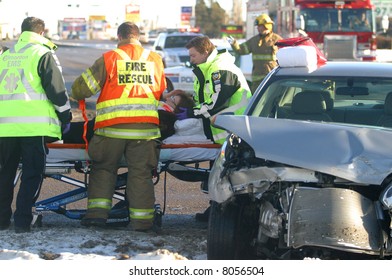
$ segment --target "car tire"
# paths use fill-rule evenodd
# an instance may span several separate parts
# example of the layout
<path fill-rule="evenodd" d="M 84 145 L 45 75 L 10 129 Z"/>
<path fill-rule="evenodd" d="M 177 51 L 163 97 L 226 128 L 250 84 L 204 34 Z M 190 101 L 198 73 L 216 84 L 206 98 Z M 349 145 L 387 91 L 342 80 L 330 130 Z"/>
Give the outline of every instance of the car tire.
<path fill-rule="evenodd" d="M 207 236 L 207 260 L 224 260 L 247 259 L 253 259 L 255 255 L 252 248 L 252 240 L 256 237 L 257 227 L 257 211 L 249 211 L 251 206 L 249 204 L 247 200 L 237 200 L 236 202 L 224 206 L 213 201 L 211 203 L 209 222 Z"/>

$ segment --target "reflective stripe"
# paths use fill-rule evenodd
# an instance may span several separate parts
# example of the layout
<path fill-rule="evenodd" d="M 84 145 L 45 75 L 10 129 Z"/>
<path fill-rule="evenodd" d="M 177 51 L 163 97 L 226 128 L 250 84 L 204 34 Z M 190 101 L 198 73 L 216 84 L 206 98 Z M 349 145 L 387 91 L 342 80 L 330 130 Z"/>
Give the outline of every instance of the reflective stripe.
<path fill-rule="evenodd" d="M 126 52 L 121 49 L 117 48 L 117 49 L 113 50 L 120 55 L 122 59 L 126 61 L 130 61 L 132 60 Z M 123 98 L 128 97 L 129 93 L 135 85 L 136 84 L 130 83 L 124 87 L 124 89 L 121 98 Z M 155 99 L 155 98 L 149 86 L 145 84 L 144 84 L 138 86 L 141 86 L 145 92 L 146 95 L 151 99 Z M 144 49 L 139 59 L 139 61 L 147 61 L 148 57 L 150 54 L 150 50 Z M 152 76 L 152 80 L 154 80 L 154 76 L 151 72 L 150 75 Z"/>
<path fill-rule="evenodd" d="M 276 55 L 268 54 L 252 54 L 252 59 L 254 60 L 258 60 L 275 61 L 276 59 Z"/>
<path fill-rule="evenodd" d="M 123 99 L 113 99 L 98 103 L 96 107 L 96 122 L 107 121 L 105 120 L 124 117 L 128 118 L 129 117 L 149 117 L 158 118 L 158 111 L 159 101 L 155 99 L 141 98 L 127 98 Z"/>
<path fill-rule="evenodd" d="M 154 209 L 141 209 L 129 208 L 130 215 L 129 213 L 129 215 L 131 219 L 137 219 L 142 220 L 142 219 L 146 220 L 150 220 L 154 218 Z"/>
<path fill-rule="evenodd" d="M 5 69 L 3 69 L 0 74 L 0 84 L 2 82 L 4 78 L 8 71 Z"/>
<path fill-rule="evenodd" d="M 217 134 L 214 134 L 213 136 L 215 144 L 216 143 L 222 143 L 223 139 L 224 141 L 228 135 L 229 134 L 225 131 L 222 132 Z"/>
<path fill-rule="evenodd" d="M 91 93 L 96 93 L 100 91 L 101 89 L 100 85 L 99 84 L 94 77 L 90 69 L 87 69 L 86 71 L 82 73 L 82 77 L 89 89 L 90 89 Z"/>
<path fill-rule="evenodd" d="M 57 119 L 48 117 L 30 116 L 23 116 L 17 117 L 19 116 L 14 116 L 12 117 L 0 117 L 0 124 L 4 124 L 6 123 L 10 124 L 15 123 L 47 123 L 57 125 L 61 125 L 61 122 Z"/>
<path fill-rule="evenodd" d="M 55 108 L 57 112 L 61 113 L 67 110 L 70 110 L 71 108 L 71 106 L 69 100 L 68 100 L 65 105 L 61 106 L 54 105 Z"/>
<path fill-rule="evenodd" d="M 21 100 L 29 101 L 34 100 L 40 101 L 44 100 L 48 100 L 46 94 L 29 92 L 31 93 L 18 93 L 4 94 L 0 94 L 0 101 L 4 101 Z"/>
<path fill-rule="evenodd" d="M 112 205 L 112 201 L 104 198 L 97 198 L 95 199 L 88 199 L 88 203 L 87 208 L 90 209 L 98 208 L 103 209 L 111 209 Z"/>
<path fill-rule="evenodd" d="M 214 115 L 215 116 L 224 113 L 231 112 L 235 113 L 236 111 L 241 109 L 247 106 L 249 102 L 249 100 L 247 96 L 248 91 L 244 89 L 243 89 L 240 102 L 235 104 L 234 105 L 227 108 L 219 112 L 218 114 Z"/>
<path fill-rule="evenodd" d="M 95 130 L 95 134 L 113 138 L 134 139 L 147 139 L 145 140 L 158 138 L 161 136 L 159 128 L 153 129 L 136 130 L 128 129 L 119 129 L 108 127 L 102 127 L 104 128 L 99 128 Z"/>
<path fill-rule="evenodd" d="M 158 107 L 152 104 L 120 104 L 118 105 L 111 105 L 110 107 L 106 107 L 97 109 L 97 115 L 99 115 L 111 113 L 119 111 L 137 111 L 135 110 L 142 111 L 140 110 L 147 111 L 153 111 L 155 112 L 157 108 Z M 136 112 L 128 112 L 133 114 Z"/>

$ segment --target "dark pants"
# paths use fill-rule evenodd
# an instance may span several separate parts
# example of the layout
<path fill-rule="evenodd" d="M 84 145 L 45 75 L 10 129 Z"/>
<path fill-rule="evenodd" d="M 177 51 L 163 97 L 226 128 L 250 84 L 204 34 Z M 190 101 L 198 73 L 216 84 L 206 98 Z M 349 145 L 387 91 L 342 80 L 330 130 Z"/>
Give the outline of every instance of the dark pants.
<path fill-rule="evenodd" d="M 111 201 L 115 190 L 118 168 L 122 158 L 124 158 L 126 162 L 128 170 L 126 193 L 130 209 L 154 210 L 155 197 L 153 180 L 152 179 L 152 170 L 158 165 L 159 153 L 156 140 L 135 140 L 110 138 L 98 135 L 94 135 L 89 146 L 89 153 L 92 163 L 88 189 L 88 200 L 103 199 L 107 201 Z M 104 208 L 95 207 L 87 209 L 86 218 L 107 218 L 110 209 Z M 142 229 L 151 228 L 154 219 L 142 217 L 139 219 L 131 219 L 131 225 L 136 229 Z"/>
<path fill-rule="evenodd" d="M 12 204 L 14 191 L 16 171 L 20 162 L 22 165 L 22 172 L 19 190 L 17 195 L 16 204 L 16 210 L 14 214 L 14 223 L 16 227 L 29 227 L 33 219 L 32 212 L 32 207 L 38 197 L 42 181 L 45 168 L 47 149 L 44 141 L 44 137 L 2 137 L 0 140 L 0 225 L 9 225 L 12 214 Z"/>

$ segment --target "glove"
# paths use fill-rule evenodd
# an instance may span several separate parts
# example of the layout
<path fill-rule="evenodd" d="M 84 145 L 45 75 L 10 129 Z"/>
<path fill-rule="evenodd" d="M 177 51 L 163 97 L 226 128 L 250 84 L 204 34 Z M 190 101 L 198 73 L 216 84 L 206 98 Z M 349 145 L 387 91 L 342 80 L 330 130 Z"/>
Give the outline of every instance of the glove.
<path fill-rule="evenodd" d="M 193 109 L 193 112 L 194 116 L 198 116 L 201 115 L 206 118 L 209 118 L 211 116 L 208 111 L 208 107 L 204 105 L 202 106 L 200 107 L 202 108 L 197 109 Z"/>
<path fill-rule="evenodd" d="M 234 44 L 235 40 L 236 39 L 231 36 L 227 36 L 229 37 L 226 37 L 227 42 L 231 45 Z"/>
<path fill-rule="evenodd" d="M 183 107 L 180 107 L 178 108 L 180 112 L 175 114 L 178 121 L 179 120 L 183 120 L 187 118 L 188 118 L 188 109 Z"/>
<path fill-rule="evenodd" d="M 69 132 L 70 131 L 70 127 L 72 125 L 69 123 L 65 123 L 67 124 L 63 124 L 62 127 L 62 134 L 65 134 Z"/>

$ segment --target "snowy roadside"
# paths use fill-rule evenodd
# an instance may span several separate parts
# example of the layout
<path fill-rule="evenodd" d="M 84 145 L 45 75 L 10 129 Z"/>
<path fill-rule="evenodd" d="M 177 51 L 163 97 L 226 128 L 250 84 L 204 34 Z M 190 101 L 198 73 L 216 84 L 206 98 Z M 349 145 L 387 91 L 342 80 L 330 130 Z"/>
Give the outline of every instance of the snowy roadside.
<path fill-rule="evenodd" d="M 12 228 L 0 232 L 0 260 L 206 260 L 206 240 L 207 224 L 196 222 L 193 215 L 175 214 L 164 214 L 162 224 L 162 230 L 161 234 L 134 232 L 128 228 L 106 229 L 85 228 L 81 226 L 79 220 L 72 220 L 57 214 L 48 213 L 44 217 L 42 227 L 33 227 L 31 233 L 16 234 Z"/>

